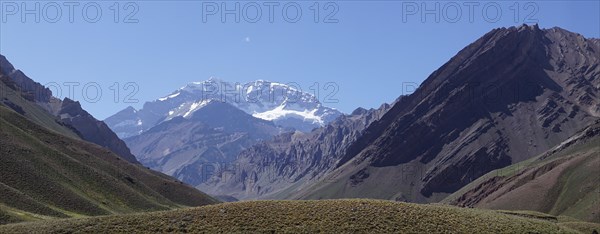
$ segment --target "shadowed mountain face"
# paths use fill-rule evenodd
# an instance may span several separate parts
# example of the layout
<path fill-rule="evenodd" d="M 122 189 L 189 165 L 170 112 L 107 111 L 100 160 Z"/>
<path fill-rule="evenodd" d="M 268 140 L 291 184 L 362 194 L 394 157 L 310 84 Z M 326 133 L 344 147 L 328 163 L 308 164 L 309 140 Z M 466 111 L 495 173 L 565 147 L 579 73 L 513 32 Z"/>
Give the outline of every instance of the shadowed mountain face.
<path fill-rule="evenodd" d="M 164 210 L 190 206 L 196 206 L 217 203 L 214 199 L 172 178 L 127 161 L 110 150 L 80 139 L 70 124 L 66 124 L 45 110 L 38 104 L 27 99 L 29 92 L 21 90 L 14 80 L 0 73 L 0 224 L 15 222 L 54 218 L 90 216 Z M 70 113 L 68 108 L 63 108 L 64 113 Z M 75 110 L 81 109 L 76 105 Z"/>
<path fill-rule="evenodd" d="M 368 125 L 377 120 L 391 107 L 387 103 L 376 109 L 367 110 L 359 108 L 350 115 L 344 115 L 324 127 L 316 129 L 309 133 L 296 132 L 292 133 L 285 133 L 276 137 L 272 140 L 259 143 L 241 152 L 236 160 L 221 166 L 211 173 L 212 177 L 205 183 L 201 184 L 198 188 L 211 194 L 232 196 L 238 199 L 273 198 L 286 198 L 297 190 L 301 190 L 303 186 L 311 184 L 335 168 L 340 159 L 344 154 L 347 147 L 357 139 Z"/>
<path fill-rule="evenodd" d="M 576 132 L 589 125 L 600 117 L 600 40 L 586 39 L 580 35 L 558 28 L 542 30 L 535 26 L 503 28 L 491 31 L 464 49 L 430 76 L 412 95 L 402 99 L 378 122 L 371 125 L 360 139 L 350 147 L 339 165 L 338 172 L 328 187 L 316 187 L 304 197 L 316 198 L 357 197 L 364 196 L 421 202 L 438 200 L 489 171 L 528 159 L 563 141 Z M 371 186 L 375 183 L 385 189 L 373 193 Z"/>
<path fill-rule="evenodd" d="M 114 152 L 122 157 L 127 161 L 137 163 L 135 156 L 130 151 L 126 144 L 121 140 L 117 136 L 105 123 L 96 119 L 81 107 L 80 103 L 69 99 L 65 98 L 57 114 L 61 121 L 75 129 L 79 136 L 84 140 L 95 143 L 102 146 L 106 146 Z"/>
<path fill-rule="evenodd" d="M 269 139 L 281 131 L 271 122 L 256 118 L 227 103 L 216 101 L 206 101 L 201 108 L 193 113 L 189 118 L 177 117 L 164 122 L 137 136 L 125 139 L 127 143 L 143 164 L 173 176 L 189 184 L 197 185 L 207 180 L 213 171 L 220 166 L 228 164 L 235 160 L 239 152 L 263 140 Z"/>
<path fill-rule="evenodd" d="M 52 96 L 52 92 L 49 89 L 27 77 L 23 72 L 14 68 L 4 56 L 0 55 L 0 73 L 11 79 L 18 88 L 22 97 L 29 101 L 38 105 L 51 114 L 56 116 L 62 123 L 67 125 L 78 135 L 85 140 L 108 148 L 129 162 L 137 163 L 136 157 L 132 155 L 124 142 L 118 138 L 104 122 L 99 121 L 83 109 L 79 103 L 66 98 L 62 101 Z"/>
<path fill-rule="evenodd" d="M 23 97 L 30 101 L 38 102 L 43 103 L 48 103 L 53 100 L 52 93 L 50 90 L 39 83 L 34 81 L 25 75 L 22 71 L 15 69 L 13 65 L 2 55 L 0 55 L 0 73 L 12 79 L 19 88 L 24 95 Z"/>

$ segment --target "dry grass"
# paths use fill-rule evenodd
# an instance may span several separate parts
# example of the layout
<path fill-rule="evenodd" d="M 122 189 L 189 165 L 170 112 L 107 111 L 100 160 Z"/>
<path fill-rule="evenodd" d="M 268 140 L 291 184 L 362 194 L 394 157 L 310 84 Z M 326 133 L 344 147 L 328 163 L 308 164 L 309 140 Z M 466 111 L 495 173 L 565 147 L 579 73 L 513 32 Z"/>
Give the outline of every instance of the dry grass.
<path fill-rule="evenodd" d="M 598 225 L 586 223 L 564 225 L 546 220 L 507 214 L 489 210 L 468 209 L 441 205 L 424 205 L 387 201 L 358 199 L 354 200 L 290 201 L 258 201 L 227 203 L 188 209 L 149 213 L 76 219 L 46 221 L 0 226 L 0 233 L 34 233 L 45 232 L 68 233 L 152 233 L 160 232 L 229 233 L 351 233 L 556 233 L 579 233 L 574 228 L 585 227 L 585 230 L 598 229 Z"/>

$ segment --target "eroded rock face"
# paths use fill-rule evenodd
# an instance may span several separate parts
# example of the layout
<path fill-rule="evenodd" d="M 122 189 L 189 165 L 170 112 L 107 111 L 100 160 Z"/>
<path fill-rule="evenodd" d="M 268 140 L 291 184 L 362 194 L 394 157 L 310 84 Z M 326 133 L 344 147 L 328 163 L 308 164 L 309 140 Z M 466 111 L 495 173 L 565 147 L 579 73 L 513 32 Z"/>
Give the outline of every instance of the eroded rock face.
<path fill-rule="evenodd" d="M 236 160 L 215 171 L 214 175 L 205 183 L 197 187 L 211 194 L 232 196 L 238 199 L 250 199 L 268 197 L 282 198 L 287 196 L 283 192 L 293 186 L 304 186 L 316 181 L 335 168 L 347 148 L 351 144 L 360 136 L 368 125 L 380 119 L 391 106 L 385 103 L 378 109 L 367 110 L 359 108 L 350 115 L 340 117 L 324 127 L 316 129 L 309 133 L 293 132 L 281 134 L 272 140 L 259 143 L 241 152 Z"/>

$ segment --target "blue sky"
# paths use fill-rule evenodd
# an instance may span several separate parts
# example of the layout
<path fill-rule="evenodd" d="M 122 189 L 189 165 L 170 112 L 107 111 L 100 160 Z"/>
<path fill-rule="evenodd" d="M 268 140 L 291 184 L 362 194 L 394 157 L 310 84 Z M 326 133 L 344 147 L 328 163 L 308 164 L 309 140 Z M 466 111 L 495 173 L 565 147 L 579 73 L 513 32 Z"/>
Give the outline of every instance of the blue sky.
<path fill-rule="evenodd" d="M 338 102 L 325 104 L 347 113 L 358 107 L 377 107 L 384 102 L 391 102 L 404 92 L 402 87 L 417 85 L 461 49 L 492 29 L 536 22 L 543 28 L 558 26 L 591 37 L 600 38 L 600 1 L 510 1 L 482 2 L 469 6 L 474 2 L 451 1 L 410 2 L 406 1 L 344 1 L 318 1 L 319 15 L 315 23 L 315 1 L 282 2 L 273 8 L 273 19 L 269 19 L 269 2 L 235 1 L 149 1 L 117 2 L 113 1 L 83 2 L 72 8 L 74 13 L 70 20 L 68 2 L 26 1 L 1 1 L 0 3 L 0 52 L 33 79 L 43 84 L 51 83 L 61 85 L 62 97 L 69 96 L 80 101 L 86 109 L 99 119 L 103 119 L 130 105 L 140 108 L 144 101 L 157 99 L 190 82 L 216 77 L 229 81 L 244 82 L 261 79 L 286 83 L 295 82 L 305 91 L 311 92 L 319 82 L 319 99 L 323 101 L 332 90 L 324 90 L 326 82 L 334 82 L 340 89 L 334 97 Z M 226 15 L 223 23 L 221 12 L 223 5 L 229 9 L 235 8 L 235 3 L 240 3 L 240 21 L 236 23 L 234 14 Z M 140 89 L 127 100 L 139 103 L 123 102 L 133 90 L 133 86 L 125 87 L 131 81 Z M 80 82 L 69 95 L 69 82 Z M 33 12 L 22 19 L 23 6 Z M 102 97 L 96 97 L 95 87 L 102 88 Z M 295 7 L 302 9 L 302 15 L 296 18 Z M 96 17 L 95 12 L 99 6 L 103 15 Z M 433 13 L 423 15 L 423 6 Z M 287 2 L 287 14 L 285 19 L 283 9 Z M 263 13 L 257 18 L 257 5 Z M 121 90 L 115 101 L 115 90 Z M 83 98 L 82 93 L 87 93 L 88 102 Z M 36 3 L 41 5 L 36 13 Z M 57 8 L 63 14 L 57 15 Z"/>

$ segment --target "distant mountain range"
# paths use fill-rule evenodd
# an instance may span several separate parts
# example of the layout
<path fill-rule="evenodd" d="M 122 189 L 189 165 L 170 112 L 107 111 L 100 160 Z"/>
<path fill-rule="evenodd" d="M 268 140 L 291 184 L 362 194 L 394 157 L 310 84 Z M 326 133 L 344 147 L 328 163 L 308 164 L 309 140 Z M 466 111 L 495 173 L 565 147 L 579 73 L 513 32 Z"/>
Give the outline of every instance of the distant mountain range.
<path fill-rule="evenodd" d="M 289 85 L 274 82 L 259 80 L 245 84 L 231 83 L 212 78 L 202 82 L 193 82 L 181 88 L 166 96 L 144 104 L 143 108 L 139 110 L 129 107 L 104 120 L 112 130 L 123 139 L 138 135 L 161 123 L 177 117 L 189 118 L 195 112 L 205 107 L 208 102 L 215 101 L 224 102 L 241 110 L 248 114 L 260 119 L 271 121 L 283 128 L 308 132 L 315 128 L 323 126 L 338 117 L 341 113 L 335 109 L 323 106 L 314 95 L 301 91 Z"/>
<path fill-rule="evenodd" d="M 323 106 L 314 95 L 306 93 L 284 84 L 260 80 L 242 85 L 226 82 L 212 78 L 206 81 L 191 83 L 168 95 L 151 102 L 147 102 L 140 111 L 130 107 L 123 110 L 105 120 L 113 130 L 123 138 L 141 163 L 154 169 L 175 177 L 189 184 L 198 185 L 206 181 L 217 168 L 229 167 L 241 151 L 253 145 L 284 132 L 307 131 L 323 126 L 341 115 L 339 111 Z"/>
<path fill-rule="evenodd" d="M 437 202 L 488 172 L 530 159 L 563 142 L 577 132 L 591 125 L 600 118 L 600 39 L 588 39 L 560 28 L 541 29 L 536 25 L 494 29 L 462 50 L 448 62 L 431 74 L 413 94 L 399 98 L 391 107 L 376 110 L 384 115 L 370 122 L 354 116 L 363 125 L 352 130 L 357 121 L 342 122 L 346 117 L 333 122 L 304 138 L 293 135 L 284 135 L 244 150 L 233 164 L 237 168 L 218 171 L 208 182 L 198 187 L 216 195 L 230 195 L 242 199 L 281 198 L 289 199 L 374 198 L 416 202 Z"/>

